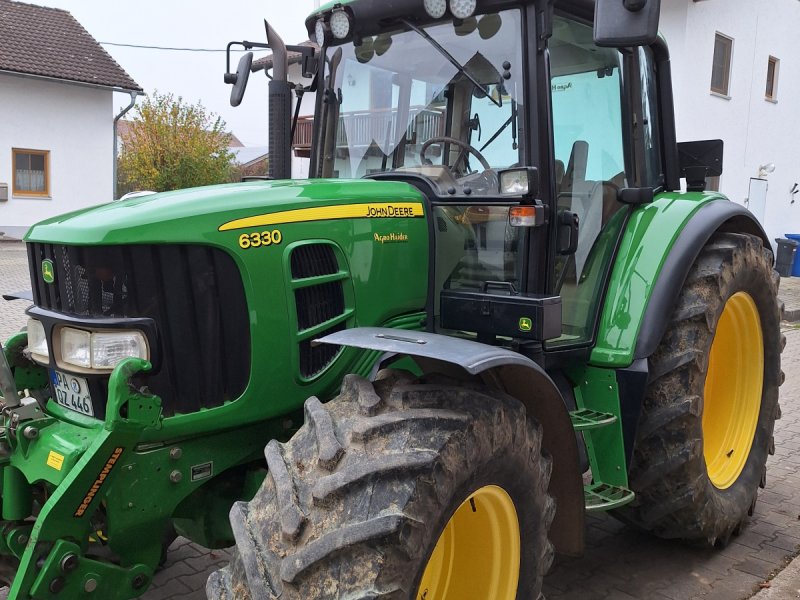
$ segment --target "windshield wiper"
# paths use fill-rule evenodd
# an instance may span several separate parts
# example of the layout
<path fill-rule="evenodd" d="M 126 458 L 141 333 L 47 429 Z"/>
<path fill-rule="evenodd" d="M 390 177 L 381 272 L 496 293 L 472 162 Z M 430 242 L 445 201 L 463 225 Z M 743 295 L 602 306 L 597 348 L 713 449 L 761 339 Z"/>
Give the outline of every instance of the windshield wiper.
<path fill-rule="evenodd" d="M 399 21 L 408 27 L 426 40 L 443 56 L 480 91 L 484 94 L 497 106 L 502 108 L 502 100 L 496 100 L 492 97 L 489 89 L 477 80 L 442 46 L 426 32 L 415 25 L 406 19 L 401 18 Z"/>

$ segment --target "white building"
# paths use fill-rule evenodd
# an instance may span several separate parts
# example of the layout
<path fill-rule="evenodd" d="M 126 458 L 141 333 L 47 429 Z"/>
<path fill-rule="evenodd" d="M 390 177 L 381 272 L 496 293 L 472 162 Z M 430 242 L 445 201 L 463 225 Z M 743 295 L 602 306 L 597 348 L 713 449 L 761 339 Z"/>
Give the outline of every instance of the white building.
<path fill-rule="evenodd" d="M 114 91 L 140 92 L 141 88 L 102 48 L 67 11 L 4 0 L 0 0 L 0 232 L 19 238 L 35 222 L 55 215 L 109 201 L 113 196 L 113 134 L 114 122 L 112 95 Z"/>
<path fill-rule="evenodd" d="M 800 194 L 793 194 L 800 186 L 800 103 L 800 53 L 797 48 L 796 30 L 800 20 L 800 1 L 791 0 L 663 0 L 661 30 L 670 45 L 679 141 L 722 139 L 725 144 L 723 170 L 718 189 L 734 201 L 748 206 L 764 225 L 770 238 L 782 237 L 786 233 L 800 233 Z"/>

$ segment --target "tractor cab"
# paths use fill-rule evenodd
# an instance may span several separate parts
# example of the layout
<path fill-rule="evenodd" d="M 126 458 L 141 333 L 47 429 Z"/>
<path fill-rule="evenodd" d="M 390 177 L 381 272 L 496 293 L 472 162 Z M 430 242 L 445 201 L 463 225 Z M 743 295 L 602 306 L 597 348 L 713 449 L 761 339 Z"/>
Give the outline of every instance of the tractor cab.
<path fill-rule="evenodd" d="M 594 2 L 556 2 L 555 12 L 547 3 L 469 2 L 400 1 L 392 9 L 368 0 L 325 6 L 305 23 L 321 47 L 317 72 L 317 103 L 310 171 L 311 177 L 344 179 L 367 178 L 407 181 L 419 189 L 430 204 L 432 273 L 428 310 L 436 329 L 470 331 L 489 343 L 498 335 L 527 341 L 529 354 L 541 351 L 543 342 L 552 349 L 586 348 L 593 342 L 602 294 L 630 205 L 652 200 L 653 193 L 666 189 L 669 153 L 662 150 L 663 129 L 673 130 L 671 107 L 659 107 L 658 45 L 614 47 L 616 43 L 634 44 L 640 39 L 609 40 L 593 19 Z M 625 10 L 622 17 L 652 18 L 652 10 L 639 13 Z M 619 10 L 615 3 L 599 3 L 598 10 Z"/>

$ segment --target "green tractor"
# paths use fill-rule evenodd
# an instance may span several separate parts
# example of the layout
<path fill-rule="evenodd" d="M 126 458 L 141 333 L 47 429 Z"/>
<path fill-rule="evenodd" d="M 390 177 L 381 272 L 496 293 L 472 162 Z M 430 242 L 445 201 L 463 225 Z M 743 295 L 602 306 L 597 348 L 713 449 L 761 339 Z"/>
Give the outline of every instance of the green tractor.
<path fill-rule="evenodd" d="M 305 23 L 322 50 L 287 46 L 266 26 L 274 63 L 270 88 L 271 179 L 136 197 L 41 222 L 26 235 L 34 302 L 26 331 L 7 340 L 1 353 L 2 411 L 0 577 L 11 585 L 10 598 L 134 598 L 144 593 L 175 533 L 212 549 L 236 545 L 231 564 L 208 579 L 209 599 L 536 600 L 554 553 L 581 554 L 586 511 L 609 511 L 627 523 L 665 538 L 723 545 L 751 515 L 771 452 L 781 379 L 778 283 L 768 238 L 749 212 L 704 185 L 723 168 L 721 142 L 676 143 L 668 49 L 657 35 L 658 0 L 354 0 L 321 7 Z M 293 89 L 317 92 L 309 179 L 289 181 Z M 241 101 L 253 57 L 246 53 L 236 73 L 227 73 L 234 105 Z M 291 51 L 309 80 L 301 87 L 286 81 Z"/>

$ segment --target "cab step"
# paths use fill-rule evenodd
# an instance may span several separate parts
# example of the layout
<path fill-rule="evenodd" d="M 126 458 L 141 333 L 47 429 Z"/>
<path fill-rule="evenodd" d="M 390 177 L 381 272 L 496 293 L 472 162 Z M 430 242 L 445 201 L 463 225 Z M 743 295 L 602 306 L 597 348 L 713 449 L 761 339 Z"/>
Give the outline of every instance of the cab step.
<path fill-rule="evenodd" d="M 600 412 L 585 408 L 569 412 L 573 427 L 577 431 L 582 431 L 589 430 L 609 425 L 617 421 L 617 417 L 611 413 Z"/>
<path fill-rule="evenodd" d="M 624 487 L 614 486 L 601 482 L 597 482 L 584 486 L 585 508 L 587 512 L 598 512 L 610 510 L 624 505 L 632 501 L 635 496 L 634 492 Z"/>

